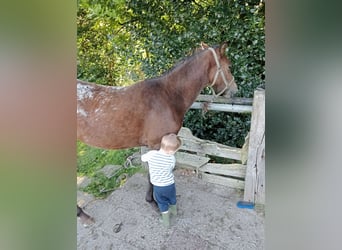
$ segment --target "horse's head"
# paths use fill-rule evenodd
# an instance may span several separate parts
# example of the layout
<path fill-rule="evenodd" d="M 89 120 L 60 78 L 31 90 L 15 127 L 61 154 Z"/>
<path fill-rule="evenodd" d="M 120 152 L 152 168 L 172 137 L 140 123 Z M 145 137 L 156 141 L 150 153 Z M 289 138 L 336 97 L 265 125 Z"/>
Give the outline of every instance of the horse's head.
<path fill-rule="evenodd" d="M 230 70 L 231 65 L 230 61 L 225 54 L 225 50 L 227 46 L 227 43 L 224 43 L 219 46 L 215 48 L 212 48 L 207 45 L 203 43 L 201 45 L 203 49 L 208 49 L 208 57 L 212 62 L 209 71 L 209 76 L 210 86 L 214 91 L 214 95 L 222 95 L 226 97 L 231 97 L 238 91 L 238 87 Z"/>

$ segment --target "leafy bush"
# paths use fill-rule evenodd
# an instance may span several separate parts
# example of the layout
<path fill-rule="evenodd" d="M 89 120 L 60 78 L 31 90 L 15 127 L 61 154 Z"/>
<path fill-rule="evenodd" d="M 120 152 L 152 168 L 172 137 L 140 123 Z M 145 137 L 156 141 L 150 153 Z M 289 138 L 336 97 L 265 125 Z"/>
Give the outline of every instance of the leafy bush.
<path fill-rule="evenodd" d="M 203 139 L 212 140 L 229 146 L 241 148 L 244 143 L 244 139 L 248 132 L 250 128 L 250 114 L 236 114 L 232 115 L 228 113 L 209 111 L 203 116 L 200 110 L 191 110 L 187 112 L 184 121 L 184 126 L 190 128 L 194 136 L 196 136 Z"/>

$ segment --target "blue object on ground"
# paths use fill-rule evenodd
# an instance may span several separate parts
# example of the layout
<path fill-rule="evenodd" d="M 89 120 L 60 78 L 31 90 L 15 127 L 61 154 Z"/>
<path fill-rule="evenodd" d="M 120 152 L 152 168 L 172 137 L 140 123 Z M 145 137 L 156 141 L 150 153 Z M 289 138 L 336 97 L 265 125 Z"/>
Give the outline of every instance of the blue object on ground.
<path fill-rule="evenodd" d="M 238 202 L 237 203 L 237 207 L 242 208 L 254 209 L 254 203 L 245 201 L 240 201 Z"/>

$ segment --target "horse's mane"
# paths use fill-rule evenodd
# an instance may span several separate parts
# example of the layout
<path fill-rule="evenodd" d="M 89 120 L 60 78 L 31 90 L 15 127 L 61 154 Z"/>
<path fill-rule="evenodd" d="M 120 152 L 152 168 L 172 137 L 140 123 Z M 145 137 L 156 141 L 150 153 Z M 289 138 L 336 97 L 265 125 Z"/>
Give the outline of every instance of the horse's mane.
<path fill-rule="evenodd" d="M 206 50 L 204 50 L 194 49 L 190 51 L 190 55 L 187 56 L 181 59 L 177 62 L 169 69 L 163 73 L 160 77 L 166 76 L 168 75 L 178 68 L 184 65 L 184 64 L 194 60 L 203 52 Z"/>
<path fill-rule="evenodd" d="M 176 63 L 175 63 L 173 67 L 172 67 L 168 70 L 163 73 L 160 77 L 166 76 L 168 75 L 178 68 L 186 63 L 194 60 L 198 58 L 197 57 L 205 51 L 209 49 L 208 48 L 204 49 L 200 48 L 195 48 L 190 51 L 190 55 L 187 56 L 183 58 Z M 211 47 L 214 48 L 214 49 L 218 47 L 218 45 L 214 46 Z"/>

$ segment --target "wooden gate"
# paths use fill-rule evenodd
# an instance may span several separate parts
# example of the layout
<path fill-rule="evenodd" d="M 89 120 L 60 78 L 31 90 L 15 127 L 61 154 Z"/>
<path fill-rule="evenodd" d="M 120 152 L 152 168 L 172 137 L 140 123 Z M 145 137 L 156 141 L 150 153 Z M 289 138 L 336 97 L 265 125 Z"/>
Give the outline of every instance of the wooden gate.
<path fill-rule="evenodd" d="M 227 186 L 233 188 L 244 189 L 244 200 L 260 204 L 265 204 L 265 91 L 262 89 L 255 90 L 253 99 L 239 98 L 234 100 L 233 102 L 221 97 L 215 98 L 212 96 L 206 96 L 200 95 L 197 100 L 190 108 L 197 109 L 202 108 L 203 102 L 206 102 L 206 109 L 227 112 L 237 112 L 241 113 L 248 112 L 252 113 L 250 133 L 246 136 L 245 142 L 242 148 L 237 148 L 231 147 L 211 141 L 198 138 L 192 135 L 191 131 L 187 128 L 182 128 L 178 134 L 181 137 L 183 144 L 180 149 L 176 154 L 177 164 L 178 167 L 192 169 L 197 172 L 198 177 L 206 181 Z M 232 159 L 240 163 L 230 164 L 223 164 L 209 163 L 209 155 Z"/>

